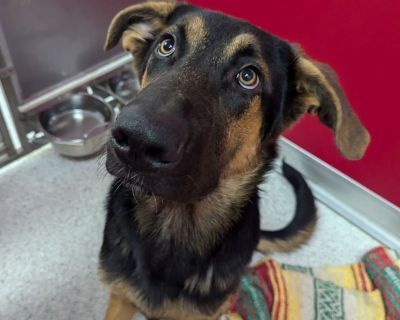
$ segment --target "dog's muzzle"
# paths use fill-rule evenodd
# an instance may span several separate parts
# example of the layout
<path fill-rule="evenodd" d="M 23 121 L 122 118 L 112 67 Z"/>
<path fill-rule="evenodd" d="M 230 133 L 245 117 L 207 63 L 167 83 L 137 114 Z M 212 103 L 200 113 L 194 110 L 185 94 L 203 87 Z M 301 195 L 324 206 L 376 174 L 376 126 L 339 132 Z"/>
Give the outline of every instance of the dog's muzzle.
<path fill-rule="evenodd" d="M 174 170 L 181 162 L 188 142 L 189 134 L 188 127 L 182 119 L 169 113 L 160 111 L 155 112 L 144 107 L 137 103 L 125 106 L 117 118 L 112 132 L 111 145 L 120 160 L 134 169 L 138 171 L 170 170 Z"/>

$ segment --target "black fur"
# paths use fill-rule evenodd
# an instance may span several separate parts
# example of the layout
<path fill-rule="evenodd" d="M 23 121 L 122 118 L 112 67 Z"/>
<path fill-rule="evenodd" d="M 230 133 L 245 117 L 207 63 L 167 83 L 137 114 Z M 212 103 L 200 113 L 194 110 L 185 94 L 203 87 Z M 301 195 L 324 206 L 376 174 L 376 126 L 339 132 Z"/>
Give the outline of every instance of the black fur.
<path fill-rule="evenodd" d="M 135 203 L 131 195 L 131 191 L 123 186 L 118 187 L 118 183 L 114 183 L 109 194 L 108 211 L 103 243 L 100 256 L 101 266 L 108 274 L 108 282 L 117 279 L 122 279 L 141 291 L 145 300 L 150 307 L 158 307 L 166 299 L 172 300 L 182 297 L 198 305 L 199 309 L 206 314 L 213 314 L 218 307 L 237 286 L 259 240 L 259 223 L 258 200 L 256 192 L 248 203 L 239 222 L 235 225 L 223 241 L 209 251 L 208 255 L 200 256 L 182 247 L 167 243 L 160 244 L 150 237 L 144 237 L 139 234 L 134 217 L 134 211 Z M 208 269 L 211 265 L 214 266 L 214 279 L 209 293 L 205 295 L 198 292 L 190 292 L 184 289 L 184 283 L 187 278 L 197 274 L 205 277 Z M 128 255 L 121 254 L 121 246 L 112 244 L 112 237 L 116 234 L 123 239 L 121 241 L 126 242 L 131 251 Z M 225 279 L 229 279 L 230 284 L 222 291 L 217 288 L 215 279 Z"/>
<path fill-rule="evenodd" d="M 122 280 L 136 288 L 140 288 L 143 297 L 150 308 L 159 307 L 165 299 L 172 300 L 179 298 L 195 303 L 202 312 L 207 315 L 213 314 L 230 293 L 236 289 L 261 236 L 268 239 L 279 239 L 284 240 L 300 231 L 314 218 L 316 210 L 311 191 L 298 171 L 284 163 L 283 168 L 283 174 L 293 186 L 297 201 L 295 216 L 290 224 L 282 230 L 272 232 L 268 231 L 260 231 L 260 226 L 258 200 L 258 193 L 256 189 L 244 208 L 240 219 L 223 240 L 214 247 L 210 249 L 207 255 L 201 256 L 192 252 L 183 246 L 178 246 L 172 243 L 165 243 L 161 244 L 150 236 L 144 236 L 140 235 L 135 217 L 135 201 L 131 190 L 120 184 L 118 180 L 114 181 L 108 194 L 107 215 L 103 243 L 100 254 L 101 268 L 107 272 L 107 281 Z M 210 266 L 214 268 L 213 281 L 209 293 L 203 294 L 196 291 L 192 292 L 184 288 L 184 281 L 194 275 L 205 277 Z M 230 283 L 223 291 L 218 288 L 217 282 L 223 280 Z M 268 171 L 271 164 L 272 157 L 267 160 L 263 171 Z M 122 252 L 124 246 L 129 248 L 128 254 Z M 275 154 L 271 145 L 269 154 Z"/>
<path fill-rule="evenodd" d="M 315 220 L 315 214 L 317 211 L 313 195 L 307 183 L 299 172 L 285 162 L 283 162 L 282 171 L 284 176 L 292 186 L 295 194 L 296 200 L 295 214 L 291 222 L 286 227 L 281 230 L 275 231 L 261 231 L 261 237 L 270 240 L 287 240 L 298 234 L 299 231 L 304 229 Z"/>
<path fill-rule="evenodd" d="M 237 287 L 261 236 L 267 239 L 286 239 L 305 227 L 315 217 L 315 207 L 311 192 L 299 173 L 284 163 L 283 170 L 285 176 L 293 186 L 297 201 L 295 218 L 285 229 L 274 232 L 260 231 L 257 187 L 264 178 L 264 174 L 270 170 L 277 153 L 277 138 L 281 131 L 289 85 L 289 68 L 294 57 L 289 44 L 242 21 L 229 18 L 220 14 L 187 6 L 179 6 L 165 21 L 178 26 L 173 35 L 178 43 L 175 55 L 168 59 L 154 59 L 154 51 L 164 34 L 157 35 L 153 41 L 142 45 L 142 52 L 137 53 L 138 76 L 142 77 L 145 71 L 155 80 L 142 90 L 132 104 L 122 111 L 117 121 L 127 126 L 138 110 L 154 115 L 160 113 L 161 105 L 163 110 L 162 116 L 179 115 L 190 128 L 192 142 L 186 151 L 184 163 L 174 172 L 148 171 L 123 165 L 110 147 L 107 162 L 108 170 L 117 176 L 109 191 L 103 243 L 100 255 L 100 267 L 104 273 L 106 282 L 121 281 L 138 291 L 149 309 L 160 307 L 167 300 L 171 301 L 182 299 L 195 305 L 204 315 L 213 315 L 220 306 Z M 141 232 L 136 217 L 138 205 L 130 187 L 140 184 L 141 192 L 151 192 L 169 201 L 191 204 L 204 198 L 219 187 L 219 178 L 224 167 L 231 159 L 222 142 L 227 139 L 226 128 L 230 122 L 237 121 L 247 112 L 251 101 L 256 96 L 260 97 L 262 112 L 262 126 L 260 133 L 262 164 L 250 186 L 250 195 L 240 211 L 240 217 L 218 241 L 208 248 L 204 254 L 198 254 L 184 244 L 180 245 L 172 241 L 160 243 L 153 235 Z M 188 58 L 184 32 L 180 19 L 190 13 L 196 13 L 206 21 L 207 37 L 204 41 L 204 50 Z M 236 81 L 235 75 L 245 64 L 254 63 L 260 58 L 269 66 L 268 76 L 260 74 L 262 84 L 255 91 L 243 90 Z M 223 55 L 224 45 L 243 32 L 253 34 L 261 48 L 261 52 L 248 48 L 223 64 L 212 62 L 216 56 Z M 188 288 L 184 282 L 192 277 L 205 278 L 212 267 L 211 287 L 205 292 Z M 196 80 L 195 86 L 190 80 L 189 69 Z M 185 179 L 190 174 L 197 183 Z M 142 174 L 143 178 L 139 184 L 136 178 Z M 178 100 L 176 93 L 178 89 L 181 94 Z M 134 177 L 129 176 L 131 172 L 135 173 Z"/>

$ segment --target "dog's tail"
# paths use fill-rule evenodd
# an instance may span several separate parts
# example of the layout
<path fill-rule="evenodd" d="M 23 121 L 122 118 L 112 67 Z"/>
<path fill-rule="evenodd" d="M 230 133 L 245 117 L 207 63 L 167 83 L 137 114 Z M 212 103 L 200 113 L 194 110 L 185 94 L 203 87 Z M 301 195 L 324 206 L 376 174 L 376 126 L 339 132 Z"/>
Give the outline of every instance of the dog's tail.
<path fill-rule="evenodd" d="M 274 231 L 261 231 L 261 237 L 258 245 L 257 250 L 264 253 L 279 252 L 289 252 L 299 247 L 308 240 L 311 236 L 315 227 L 317 218 L 316 212 L 317 210 L 315 204 L 313 195 L 307 183 L 304 179 L 301 173 L 283 161 L 282 169 L 284 177 L 289 181 L 293 188 L 296 198 L 296 205 L 294 218 L 292 220 L 287 226 L 280 230 Z"/>

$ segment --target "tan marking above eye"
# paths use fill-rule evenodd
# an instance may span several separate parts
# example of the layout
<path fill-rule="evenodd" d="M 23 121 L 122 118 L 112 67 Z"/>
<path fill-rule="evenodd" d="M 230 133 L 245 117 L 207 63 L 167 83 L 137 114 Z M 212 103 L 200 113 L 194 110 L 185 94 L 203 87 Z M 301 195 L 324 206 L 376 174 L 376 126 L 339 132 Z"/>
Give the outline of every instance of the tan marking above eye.
<path fill-rule="evenodd" d="M 227 60 L 226 61 L 230 59 L 234 56 L 240 51 L 251 46 L 255 47 L 258 51 L 259 49 L 258 43 L 256 38 L 253 34 L 249 33 L 243 33 L 236 36 L 225 46 L 224 51 L 224 60 Z"/>
<path fill-rule="evenodd" d="M 269 79 L 269 68 L 267 63 L 262 57 L 260 46 L 257 39 L 254 34 L 248 33 L 243 33 L 236 36 L 224 47 L 223 52 L 223 56 L 221 59 L 222 63 L 228 61 L 234 57 L 238 54 L 243 50 L 247 48 L 253 48 L 255 51 L 255 62 L 264 79 Z"/>
<path fill-rule="evenodd" d="M 184 20 L 186 21 L 185 25 L 185 29 L 186 39 L 192 49 L 196 47 L 203 42 L 205 37 L 206 37 L 206 30 L 205 23 L 203 18 L 199 16 L 190 15 Z"/>

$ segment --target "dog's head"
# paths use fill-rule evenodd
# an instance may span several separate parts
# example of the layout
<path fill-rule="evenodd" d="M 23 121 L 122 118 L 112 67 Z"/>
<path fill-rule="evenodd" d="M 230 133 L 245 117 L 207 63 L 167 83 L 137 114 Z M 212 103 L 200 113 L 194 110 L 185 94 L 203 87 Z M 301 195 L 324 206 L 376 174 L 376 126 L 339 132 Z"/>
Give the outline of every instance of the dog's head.
<path fill-rule="evenodd" d="M 266 145 L 273 143 L 282 132 L 306 112 L 317 113 L 321 122 L 332 129 L 338 149 L 348 160 L 361 158 L 369 142 L 369 136 L 348 103 L 335 75 L 329 67 L 312 60 L 296 47 L 253 26 L 247 22 L 189 5 L 170 2 L 147 2 L 129 7 L 117 14 L 110 25 L 105 46 L 106 50 L 113 47 L 122 39 L 123 48 L 134 55 L 134 68 L 142 87 L 134 100 L 122 110 L 115 123 L 107 157 L 107 167 L 110 172 L 128 183 L 166 199 L 186 202 L 204 197 L 217 187 L 222 179 L 243 174 L 260 166 L 267 155 Z"/>

